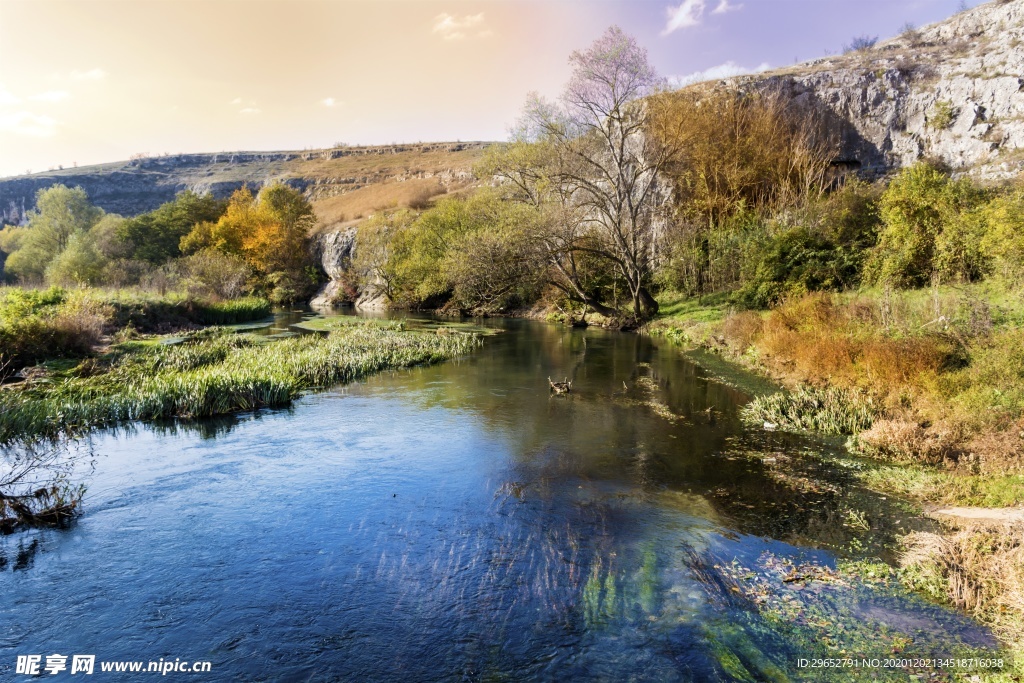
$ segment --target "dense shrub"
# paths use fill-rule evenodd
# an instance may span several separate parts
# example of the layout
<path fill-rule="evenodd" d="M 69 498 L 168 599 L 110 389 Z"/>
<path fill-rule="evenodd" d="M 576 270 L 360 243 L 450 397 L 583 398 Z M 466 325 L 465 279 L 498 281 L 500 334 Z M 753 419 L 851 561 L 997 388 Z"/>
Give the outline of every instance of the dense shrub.
<path fill-rule="evenodd" d="M 985 224 L 977 210 L 986 197 L 966 179 L 953 180 L 940 169 L 923 162 L 903 170 L 893 179 L 880 199 L 880 215 L 882 223 L 878 244 L 867 263 L 866 273 L 869 280 L 901 287 L 918 287 L 930 282 L 933 276 L 949 281 L 969 281 L 978 279 L 985 272 L 985 262 L 980 246 Z"/>
<path fill-rule="evenodd" d="M 989 261 L 994 272 L 1006 279 L 1011 285 L 1017 285 L 1024 281 L 1024 184 L 1019 182 L 1014 188 L 993 198 L 983 209 L 983 218 L 985 225 L 985 233 L 979 245 L 982 255 Z"/>
<path fill-rule="evenodd" d="M 737 294 L 737 301 L 748 307 L 765 308 L 775 305 L 785 298 L 815 291 L 838 291 L 857 286 L 860 282 L 862 267 L 867 251 L 875 244 L 877 227 L 876 189 L 852 179 L 830 195 L 791 212 L 783 219 L 781 232 L 766 242 L 759 253 L 755 255 L 754 265 L 745 269 L 743 284 Z"/>
<path fill-rule="evenodd" d="M 278 183 L 264 187 L 255 197 L 246 186 L 235 192 L 230 199 L 224 212 L 217 220 L 197 223 L 180 241 L 180 249 L 188 255 L 210 250 L 241 259 L 257 275 L 252 284 L 255 290 L 263 293 L 276 303 L 286 303 L 306 298 L 311 295 L 319 281 L 320 273 L 314 261 L 310 244 L 310 233 L 316 221 L 311 205 L 300 192 L 284 184 Z"/>
<path fill-rule="evenodd" d="M 544 267 L 530 232 L 538 218 L 535 210 L 523 204 L 506 202 L 494 191 L 480 191 L 467 198 L 443 198 L 433 207 L 418 215 L 408 210 L 376 215 L 359 227 L 354 267 L 362 274 L 364 287 L 380 289 L 394 305 L 416 308 L 450 306 L 466 311 L 495 312 L 531 303 L 539 296 Z"/>

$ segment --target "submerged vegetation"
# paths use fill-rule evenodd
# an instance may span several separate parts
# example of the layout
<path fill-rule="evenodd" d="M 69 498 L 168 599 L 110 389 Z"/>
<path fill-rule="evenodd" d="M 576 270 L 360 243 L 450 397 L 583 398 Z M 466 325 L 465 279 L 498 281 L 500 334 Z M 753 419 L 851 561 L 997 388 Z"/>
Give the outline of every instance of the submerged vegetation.
<path fill-rule="evenodd" d="M 480 343 L 477 335 L 445 334 L 405 331 L 400 324 L 353 323 L 335 328 L 328 336 L 308 335 L 268 343 L 250 335 L 211 330 L 192 336 L 181 344 L 167 345 L 144 342 L 124 342 L 96 360 L 84 362 L 43 382 L 31 382 L 0 392 L 0 442 L 8 443 L 20 437 L 58 434 L 126 421 L 205 417 L 259 408 L 286 405 L 305 390 L 354 380 L 372 373 L 449 359 L 472 350 Z"/>

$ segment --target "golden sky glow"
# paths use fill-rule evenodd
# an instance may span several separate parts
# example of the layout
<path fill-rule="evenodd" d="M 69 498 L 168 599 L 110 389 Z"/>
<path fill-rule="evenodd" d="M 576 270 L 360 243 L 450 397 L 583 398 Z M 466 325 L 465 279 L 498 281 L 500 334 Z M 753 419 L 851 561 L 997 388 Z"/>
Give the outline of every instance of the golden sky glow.
<path fill-rule="evenodd" d="M 534 6 L 528 32 L 514 4 L 405 2 L 223 1 L 179 0 L 174 1 L 0 0 L 0 175 L 57 164 L 88 163 L 120 159 L 139 152 L 149 153 L 317 147 L 341 141 L 375 143 L 424 139 L 474 139 L 499 137 L 531 88 L 556 87 L 564 78 L 566 52 L 546 55 L 551 65 L 538 71 L 539 56 L 515 45 L 531 38 L 541 42 L 560 10 Z M 523 60 L 509 59 L 519 51 Z"/>
<path fill-rule="evenodd" d="M 392 141 L 502 139 L 531 89 L 553 96 L 568 77 L 567 57 L 573 49 L 585 47 L 613 22 L 637 36 L 662 74 L 729 73 L 814 57 L 866 27 L 875 33 L 892 34 L 904 20 L 943 18 L 955 0 L 754 0 L 722 2 L 679 0 L 0 0 L 0 176 L 123 159 L 135 153 L 165 153 L 322 147 L 337 143 L 387 143 Z M 765 30 L 770 19 L 793 33 Z"/>

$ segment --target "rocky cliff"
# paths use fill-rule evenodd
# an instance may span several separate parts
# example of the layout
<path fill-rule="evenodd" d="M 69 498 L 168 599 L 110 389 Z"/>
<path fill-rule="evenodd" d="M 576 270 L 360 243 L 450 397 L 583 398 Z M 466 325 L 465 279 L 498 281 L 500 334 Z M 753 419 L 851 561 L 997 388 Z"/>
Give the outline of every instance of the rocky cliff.
<path fill-rule="evenodd" d="M 841 163 L 871 178 L 926 157 L 944 162 L 956 172 L 966 172 L 983 179 L 1001 179 L 1017 174 L 1024 166 L 1024 0 L 996 0 L 959 13 L 942 22 L 918 29 L 906 29 L 901 35 L 866 49 L 813 61 L 772 72 L 721 82 L 743 88 L 780 90 L 802 106 L 814 108 L 825 114 L 842 135 Z"/>

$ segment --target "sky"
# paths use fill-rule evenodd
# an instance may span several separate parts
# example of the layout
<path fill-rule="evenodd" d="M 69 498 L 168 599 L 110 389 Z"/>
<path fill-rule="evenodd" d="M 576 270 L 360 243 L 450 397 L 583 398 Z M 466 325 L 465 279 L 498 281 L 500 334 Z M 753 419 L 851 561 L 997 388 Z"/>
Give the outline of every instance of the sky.
<path fill-rule="evenodd" d="M 568 57 L 573 50 L 585 48 L 612 24 L 635 36 L 661 74 L 681 82 L 779 67 L 839 52 L 856 35 L 891 37 L 907 23 L 921 26 L 946 18 L 966 5 L 953 0 L 0 0 L 0 177 L 119 160 L 142 154 L 321 148 L 337 144 L 385 144 L 395 142 L 505 139 L 529 92 L 556 97 L 569 76 Z"/>

